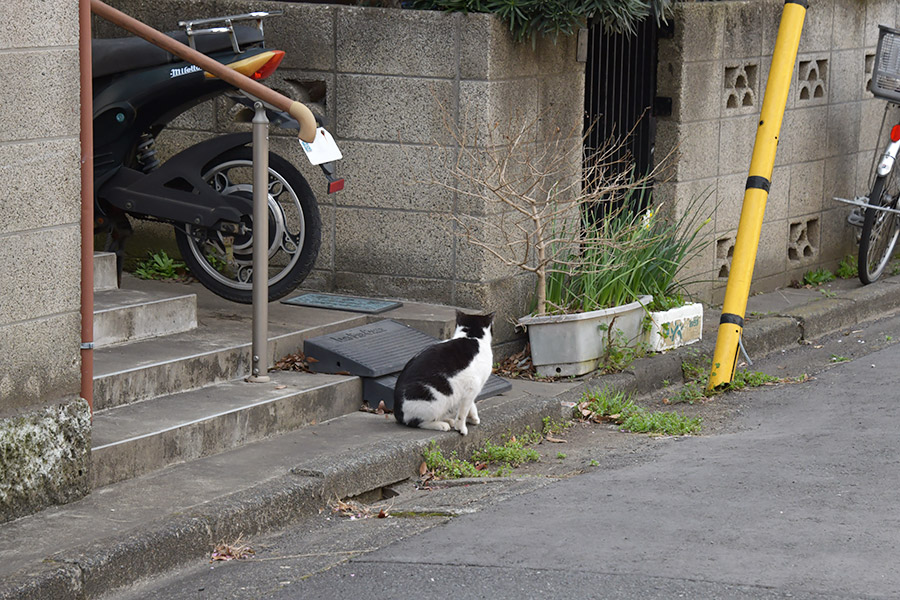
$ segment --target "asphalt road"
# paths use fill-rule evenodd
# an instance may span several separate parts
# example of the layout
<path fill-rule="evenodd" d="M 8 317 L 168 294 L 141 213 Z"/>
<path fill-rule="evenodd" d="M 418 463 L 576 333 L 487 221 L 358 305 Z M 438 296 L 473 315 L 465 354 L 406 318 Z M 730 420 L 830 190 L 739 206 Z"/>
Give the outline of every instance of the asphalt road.
<path fill-rule="evenodd" d="M 264 598 L 268 599 L 429 598 L 867 598 L 900 597 L 900 370 L 900 346 L 894 345 L 829 368 L 804 384 L 760 388 L 743 394 L 733 427 L 718 435 L 663 440 L 646 446 L 641 459 L 516 491 L 483 495 L 482 502 L 456 516 L 350 520 L 325 515 L 259 542 L 255 559 L 218 565 L 204 564 L 137 586 L 116 598 Z"/>

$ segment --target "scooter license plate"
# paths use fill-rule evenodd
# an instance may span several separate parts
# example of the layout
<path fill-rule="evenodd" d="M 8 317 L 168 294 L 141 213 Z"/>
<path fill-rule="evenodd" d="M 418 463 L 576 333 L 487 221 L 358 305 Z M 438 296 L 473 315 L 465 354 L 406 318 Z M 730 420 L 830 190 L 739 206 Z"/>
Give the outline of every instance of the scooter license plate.
<path fill-rule="evenodd" d="M 312 165 L 317 165 L 342 159 L 342 154 L 331 134 L 325 129 L 321 127 L 317 129 L 315 141 L 310 144 L 300 139 L 300 143 Z"/>

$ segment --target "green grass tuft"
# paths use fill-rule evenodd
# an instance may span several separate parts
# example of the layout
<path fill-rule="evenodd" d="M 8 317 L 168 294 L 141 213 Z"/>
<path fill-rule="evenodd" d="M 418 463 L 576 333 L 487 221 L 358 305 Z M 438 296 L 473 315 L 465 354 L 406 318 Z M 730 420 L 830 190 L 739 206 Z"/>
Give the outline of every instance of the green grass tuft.
<path fill-rule="evenodd" d="M 837 277 L 843 279 L 853 279 L 858 277 L 858 262 L 856 256 L 848 255 L 839 262 L 836 272 Z"/>
<path fill-rule="evenodd" d="M 186 270 L 186 266 L 184 262 L 170 258 L 164 250 L 156 253 L 149 253 L 148 258 L 138 263 L 134 273 L 135 276 L 142 279 L 163 280 L 180 278 L 184 276 Z"/>
<path fill-rule="evenodd" d="M 616 422 L 625 430 L 637 433 L 649 433 L 667 435 L 679 435 L 698 434 L 701 429 L 701 418 L 690 418 L 680 414 L 669 412 L 651 412 L 635 404 L 627 394 L 607 389 L 586 392 L 581 403 L 577 407 L 579 417 L 589 416 L 592 420 L 607 419 Z"/>
<path fill-rule="evenodd" d="M 814 270 L 810 271 L 805 274 L 802 281 L 803 285 L 817 286 L 835 280 L 835 274 L 824 268 Z"/>

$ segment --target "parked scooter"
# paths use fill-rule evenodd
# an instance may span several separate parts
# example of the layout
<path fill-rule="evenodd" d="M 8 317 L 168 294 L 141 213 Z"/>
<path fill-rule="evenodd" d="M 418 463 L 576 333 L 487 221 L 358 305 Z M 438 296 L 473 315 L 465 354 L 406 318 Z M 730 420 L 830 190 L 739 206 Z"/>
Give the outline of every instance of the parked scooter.
<path fill-rule="evenodd" d="M 251 108 L 256 101 L 225 82 L 137 37 L 93 40 L 95 232 L 108 232 L 107 250 L 117 253 L 120 274 L 125 242 L 133 231 L 128 217 L 172 224 L 181 254 L 192 274 L 207 288 L 226 299 L 243 303 L 252 303 L 253 194 L 251 132 L 218 136 L 185 149 L 160 165 L 154 149 L 155 138 L 177 116 L 208 99 L 224 94 Z M 298 286 L 312 270 L 320 247 L 321 221 L 316 200 L 305 178 L 286 159 L 270 152 L 268 185 L 269 231 L 269 300 L 281 298 Z M 264 47 L 263 19 L 281 12 L 256 12 L 250 14 L 183 22 L 184 31 L 167 34 L 255 80 L 266 79 L 279 65 L 285 52 Z M 282 128 L 299 129 L 299 124 L 288 113 L 266 106 L 269 123 Z M 319 164 L 329 182 L 328 194 L 343 188 L 343 180 L 335 177 L 333 161 Z M 328 161 L 341 157 L 329 134 L 320 128 L 316 146 L 322 137 Z M 253 21 L 255 26 L 239 25 Z"/>

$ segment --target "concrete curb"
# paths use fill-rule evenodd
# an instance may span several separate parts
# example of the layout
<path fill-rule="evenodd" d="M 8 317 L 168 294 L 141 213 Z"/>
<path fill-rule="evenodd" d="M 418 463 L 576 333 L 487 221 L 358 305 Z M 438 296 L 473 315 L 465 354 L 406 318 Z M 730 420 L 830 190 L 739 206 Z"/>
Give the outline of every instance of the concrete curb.
<path fill-rule="evenodd" d="M 746 321 L 743 333 L 743 344 L 751 359 L 792 347 L 801 341 L 815 339 L 845 329 L 850 329 L 863 322 L 883 317 L 900 310 L 900 275 L 875 284 L 846 290 L 831 297 L 826 296 L 785 308 L 763 317 L 751 317 Z M 579 385 L 557 396 L 562 401 L 577 401 L 586 390 L 607 387 L 638 395 L 652 393 L 664 387 L 664 382 L 683 382 L 682 363 L 698 363 L 705 357 L 712 357 L 715 346 L 719 312 L 706 310 L 703 340 L 695 344 L 637 360 L 622 372 L 591 377 Z"/>
<path fill-rule="evenodd" d="M 560 416 L 560 401 L 578 401 L 585 390 L 608 387 L 641 395 L 661 388 L 665 382 L 683 382 L 682 363 L 713 354 L 715 334 L 707 334 L 701 343 L 637 360 L 624 372 L 587 379 L 551 397 L 527 396 L 501 401 L 481 411 L 482 425 L 471 428 L 468 436 L 429 432 L 415 439 L 387 440 L 369 446 L 365 454 L 347 452 L 331 456 L 328 464 L 301 462 L 289 473 L 203 505 L 200 510 L 159 519 L 119 536 L 102 539 L 75 550 L 64 550 L 27 572 L 21 572 L 0 582 L 0 599 L 91 598 L 208 555 L 211 545 L 221 540 L 254 535 L 289 525 L 300 517 L 317 512 L 325 499 L 353 496 L 409 478 L 422 462 L 422 452 L 432 441 L 446 452 L 455 451 L 464 456 L 488 440 L 508 433 L 541 428 L 543 418 Z M 890 281 L 885 285 L 865 286 L 779 311 L 774 315 L 748 320 L 744 333 L 744 344 L 751 356 L 761 356 L 796 345 L 798 341 L 816 338 L 900 310 L 900 288 Z"/>
<path fill-rule="evenodd" d="M 409 478 L 421 464 L 423 450 L 434 441 L 445 452 L 455 451 L 464 456 L 485 442 L 510 432 L 522 432 L 528 427 L 540 431 L 544 417 L 558 417 L 559 401 L 553 398 L 526 397 L 510 402 L 502 402 L 481 411 L 482 423 L 465 437 L 449 433 L 431 433 L 418 439 L 376 443 L 364 454 L 350 453 L 335 455 L 328 465 L 301 463 L 288 474 L 203 505 L 201 510 L 152 521 L 138 530 L 96 541 L 76 550 L 67 550 L 46 560 L 39 569 L 0 582 L 0 599 L 37 599 L 93 598 L 134 582 L 208 556 L 211 546 L 219 541 L 251 536 L 289 525 L 300 517 L 315 514 L 327 499 L 353 496 Z"/>

